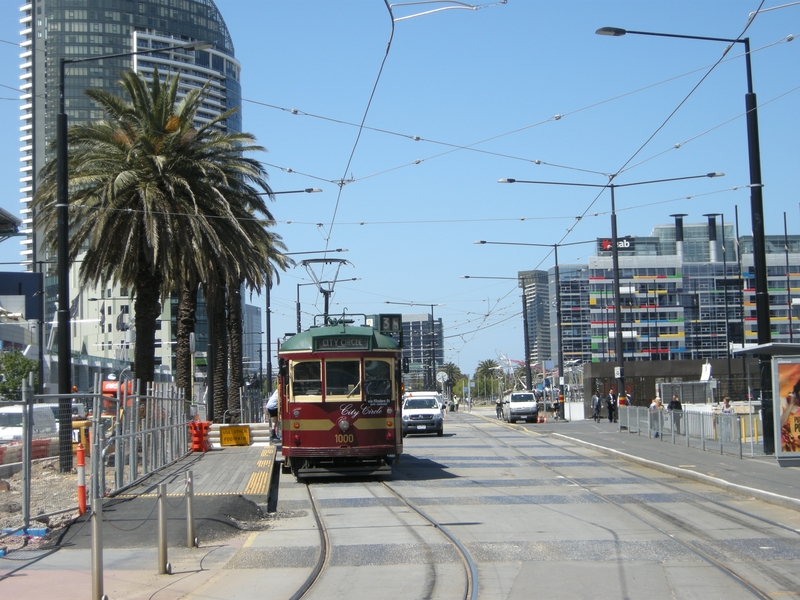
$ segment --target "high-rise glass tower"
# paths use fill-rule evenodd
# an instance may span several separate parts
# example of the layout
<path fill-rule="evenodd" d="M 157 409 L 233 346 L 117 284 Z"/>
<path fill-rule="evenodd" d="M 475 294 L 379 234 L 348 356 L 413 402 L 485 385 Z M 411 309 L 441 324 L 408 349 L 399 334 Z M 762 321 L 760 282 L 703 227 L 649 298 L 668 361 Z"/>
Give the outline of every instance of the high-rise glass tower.
<path fill-rule="evenodd" d="M 31 204 L 36 188 L 37 173 L 54 151 L 52 144 L 56 135 L 56 117 L 59 106 L 59 66 L 61 59 L 99 58 L 89 62 L 65 65 L 65 106 L 70 124 L 101 119 L 104 114 L 83 94 L 89 87 L 119 93 L 118 81 L 122 72 L 132 69 L 150 77 L 156 68 L 161 76 L 178 74 L 181 85 L 180 94 L 207 85 L 207 94 L 197 120 L 207 121 L 227 110 L 241 105 L 240 68 L 227 27 L 213 0 L 28 0 L 20 7 L 21 43 L 21 168 L 20 172 L 21 216 L 23 222 L 22 261 L 33 272 L 44 268 L 48 322 L 54 314 L 57 283 L 54 260 L 46 252 Z M 100 362 L 92 366 L 108 369 L 119 368 L 129 359 L 125 327 L 130 315 L 126 290 L 112 289 L 79 292 L 74 268 L 70 276 L 70 296 L 73 300 L 73 350 Z M 214 46 L 204 50 L 166 49 L 195 41 L 208 43 Z M 99 57 L 155 48 L 161 51 L 138 56 L 110 59 Z M 223 125 L 230 131 L 241 131 L 241 116 L 237 112 Z M 169 364 L 169 335 L 165 332 L 162 363 Z M 164 314 L 161 321 L 169 321 L 169 314 Z M 165 313 L 169 313 L 169 303 L 165 303 Z"/>

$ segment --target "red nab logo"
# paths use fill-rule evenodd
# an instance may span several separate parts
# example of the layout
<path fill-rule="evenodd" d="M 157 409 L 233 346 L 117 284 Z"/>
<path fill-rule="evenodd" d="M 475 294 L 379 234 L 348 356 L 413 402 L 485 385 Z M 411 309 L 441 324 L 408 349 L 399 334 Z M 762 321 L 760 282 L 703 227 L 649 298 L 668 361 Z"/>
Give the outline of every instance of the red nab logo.
<path fill-rule="evenodd" d="M 617 243 L 617 248 L 625 250 L 634 250 L 634 245 L 632 241 L 629 237 L 624 238 L 618 238 Z M 611 239 L 601 239 L 598 240 L 601 251 L 611 251 L 613 245 Z"/>

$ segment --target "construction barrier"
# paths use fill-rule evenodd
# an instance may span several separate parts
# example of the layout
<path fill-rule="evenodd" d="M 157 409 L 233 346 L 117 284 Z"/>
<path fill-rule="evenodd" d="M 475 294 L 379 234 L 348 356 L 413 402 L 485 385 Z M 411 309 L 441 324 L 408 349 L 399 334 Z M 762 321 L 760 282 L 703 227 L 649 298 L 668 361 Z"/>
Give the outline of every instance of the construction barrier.
<path fill-rule="evenodd" d="M 211 450 L 211 444 L 209 440 L 209 432 L 211 424 L 209 421 L 192 421 L 188 423 L 191 436 L 191 452 L 205 452 Z"/>
<path fill-rule="evenodd" d="M 21 462 L 22 454 L 22 444 L 16 443 L 15 444 L 5 445 L 4 448 L 3 464 L 11 464 Z"/>
<path fill-rule="evenodd" d="M 31 458 L 34 460 L 38 459 L 47 458 L 50 454 L 50 439 L 34 439 L 31 443 Z"/>

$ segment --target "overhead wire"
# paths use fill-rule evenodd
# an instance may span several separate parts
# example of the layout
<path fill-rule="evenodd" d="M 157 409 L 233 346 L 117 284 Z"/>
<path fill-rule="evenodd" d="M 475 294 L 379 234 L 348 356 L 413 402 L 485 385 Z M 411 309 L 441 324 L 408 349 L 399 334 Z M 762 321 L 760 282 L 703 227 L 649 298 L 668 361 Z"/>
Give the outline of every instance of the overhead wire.
<path fill-rule="evenodd" d="M 674 116 L 723 60 L 727 52 L 733 44 L 731 44 L 718 60 L 713 64 L 689 92 L 669 114 L 666 118 L 655 130 L 623 164 L 617 171 L 609 177 L 609 184 L 643 151 Z M 595 196 L 573 226 L 562 236 L 560 242 L 566 239 L 583 217 L 588 214 L 592 207 L 599 199 L 603 193 L 605 188 L 602 188 Z M 736 39 L 738 40 L 742 37 L 754 20 L 752 16 L 748 21 L 743 30 Z M 755 12 L 756 16 L 764 3 L 764 0 L 763 0 Z"/>
<path fill-rule="evenodd" d="M 611 173 L 575 166 L 558 164 L 542 160 L 499 153 L 481 149 L 476 146 L 546 124 L 561 120 L 565 117 L 580 113 L 605 104 L 655 88 L 699 72 L 709 71 L 720 64 L 738 59 L 741 55 L 723 57 L 711 65 L 706 65 L 654 83 L 650 84 L 565 112 L 557 114 L 545 119 L 467 144 L 457 144 L 410 134 L 397 132 L 386 129 L 361 125 L 343 120 L 245 98 L 241 101 L 293 114 L 318 119 L 410 140 L 445 146 L 451 150 L 422 158 L 361 177 L 348 179 L 347 183 L 360 181 L 403 168 L 413 166 L 459 151 L 474 152 L 523 162 L 598 175 L 611 176 Z M 320 181 L 335 183 L 341 181 L 310 174 L 276 164 L 264 163 L 269 166 L 290 173 L 298 174 Z M 756 49 L 751 49 L 751 54 L 794 39 L 794 34 Z M 685 144 L 739 117 L 735 117 L 682 143 Z M 631 169 L 634 165 L 619 170 L 616 175 Z M 674 145 L 669 150 L 677 149 Z M 769 101 L 761 104 L 767 105 Z"/>

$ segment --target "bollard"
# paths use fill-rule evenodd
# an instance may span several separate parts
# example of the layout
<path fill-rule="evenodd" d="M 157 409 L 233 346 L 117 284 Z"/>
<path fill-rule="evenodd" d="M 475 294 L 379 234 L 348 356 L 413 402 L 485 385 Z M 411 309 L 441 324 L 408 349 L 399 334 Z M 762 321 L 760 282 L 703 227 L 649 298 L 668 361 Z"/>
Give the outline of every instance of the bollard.
<path fill-rule="evenodd" d="M 167 528 L 166 503 L 167 485 L 162 483 L 158 487 L 158 574 L 171 574 L 171 566 L 168 561 L 167 542 Z"/>
<path fill-rule="evenodd" d="M 79 442 L 77 449 L 77 471 L 78 483 L 77 487 L 79 514 L 81 515 L 85 514 L 87 506 L 86 499 L 85 470 L 85 450 L 83 445 Z"/>
<path fill-rule="evenodd" d="M 687 448 L 690 447 L 690 439 L 689 435 L 690 423 L 693 419 L 692 418 L 693 414 L 689 413 L 685 413 L 686 418 L 684 426 L 684 432 L 686 443 Z"/>
<path fill-rule="evenodd" d="M 743 456 L 743 434 L 739 436 L 739 458 L 741 459 Z M 737 415 L 737 419 L 739 424 L 739 428 L 742 433 L 744 431 L 743 427 L 744 423 L 741 417 L 741 415 Z"/>
<path fill-rule="evenodd" d="M 700 417 L 701 417 L 700 422 L 701 425 L 700 430 L 702 445 L 702 450 L 705 451 L 705 430 L 704 425 L 705 419 L 705 415 L 701 414 Z"/>
<path fill-rule="evenodd" d="M 190 470 L 186 472 L 186 490 L 187 512 L 187 547 L 198 547 L 199 545 L 198 541 L 194 533 L 193 504 L 193 472 Z"/>
<path fill-rule="evenodd" d="M 93 600 L 107 600 L 107 596 L 103 594 L 103 566 L 102 523 L 103 499 L 100 497 L 94 497 L 92 503 L 91 529 L 92 535 L 91 557 L 92 563 L 92 596 Z"/>

